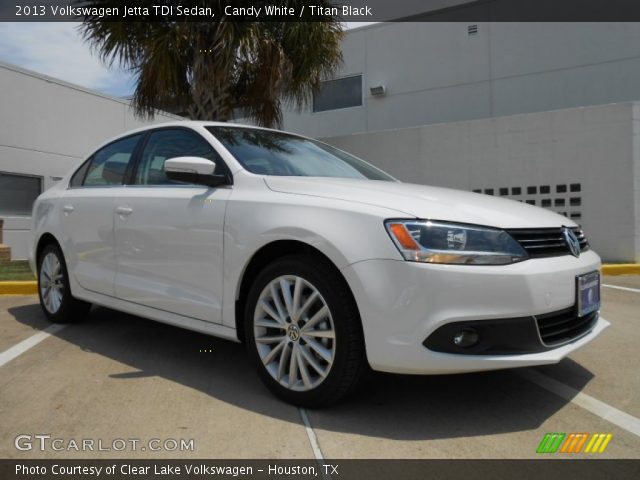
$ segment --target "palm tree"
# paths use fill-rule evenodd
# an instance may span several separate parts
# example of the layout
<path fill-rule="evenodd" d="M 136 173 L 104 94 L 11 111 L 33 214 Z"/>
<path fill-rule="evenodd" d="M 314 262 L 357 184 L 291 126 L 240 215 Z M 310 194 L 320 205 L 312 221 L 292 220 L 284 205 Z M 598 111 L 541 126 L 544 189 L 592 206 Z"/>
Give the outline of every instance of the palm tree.
<path fill-rule="evenodd" d="M 241 111 L 244 116 L 262 126 L 280 126 L 282 121 L 282 106 L 286 104 L 301 108 L 308 103 L 323 78 L 331 76 L 342 62 L 340 43 L 343 33 L 339 18 L 328 16 L 321 22 L 230 22 L 224 15 L 224 3 L 217 0 L 198 0 L 197 5 L 211 7 L 216 14 L 212 22 L 175 21 L 125 22 L 107 22 L 98 17 L 86 16 L 80 28 L 84 38 L 109 66 L 115 65 L 134 72 L 137 81 L 132 103 L 138 116 L 151 117 L 156 108 L 185 112 L 192 119 L 225 121 L 234 118 L 234 112 Z M 268 4 L 275 4 L 296 7 L 302 4 L 301 0 L 241 1 L 234 1 L 234 6 Z M 83 6 L 109 7 L 131 5 L 128 0 L 80 0 Z M 314 4 L 328 6 L 332 0 L 319 0 Z"/>

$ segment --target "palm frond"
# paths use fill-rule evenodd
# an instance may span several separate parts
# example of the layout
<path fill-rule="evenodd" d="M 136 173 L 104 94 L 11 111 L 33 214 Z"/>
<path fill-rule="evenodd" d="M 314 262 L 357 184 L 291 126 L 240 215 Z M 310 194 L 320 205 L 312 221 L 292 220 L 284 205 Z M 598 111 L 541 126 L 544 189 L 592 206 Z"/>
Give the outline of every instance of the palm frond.
<path fill-rule="evenodd" d="M 266 126 L 279 126 L 282 122 L 282 109 L 285 104 L 301 108 L 308 103 L 324 78 L 332 76 L 343 61 L 340 46 L 343 33 L 339 18 L 329 18 L 324 22 L 230 22 L 222 15 L 224 6 L 219 0 L 193 0 L 189 2 L 168 0 L 166 3 L 186 3 L 212 7 L 218 14 L 213 22 L 171 21 L 135 22 L 106 22 L 98 17 L 87 17 L 80 28 L 84 39 L 107 65 L 130 70 L 137 76 L 133 102 L 136 113 L 144 117 L 152 116 L 157 107 L 189 112 L 192 118 L 212 120 L 230 120 L 235 109 L 241 109 L 256 123 Z M 118 7 L 131 6 L 137 0 L 78 0 L 83 6 Z M 273 2 L 238 0 L 234 4 L 248 6 Z M 279 4 L 298 8 L 303 0 L 283 0 Z M 318 5 L 329 5 L 331 0 L 317 0 Z"/>

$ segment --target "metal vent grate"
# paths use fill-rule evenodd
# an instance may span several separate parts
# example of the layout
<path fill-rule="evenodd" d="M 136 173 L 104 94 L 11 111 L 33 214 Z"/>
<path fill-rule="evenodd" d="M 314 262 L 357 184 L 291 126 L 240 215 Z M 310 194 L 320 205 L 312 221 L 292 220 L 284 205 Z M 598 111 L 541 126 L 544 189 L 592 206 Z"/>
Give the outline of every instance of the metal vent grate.
<path fill-rule="evenodd" d="M 472 24 L 474 25 L 468 25 L 467 28 L 467 32 L 469 36 L 478 34 L 478 25 L 476 24 Z"/>
<path fill-rule="evenodd" d="M 583 218 L 583 200 L 581 195 L 582 191 L 582 187 L 580 183 L 569 183 L 571 184 L 545 185 L 535 185 L 515 186 L 509 187 L 505 186 L 477 188 L 472 189 L 473 192 L 505 197 L 532 205 L 550 209 L 555 212 L 574 220 L 578 221 Z"/>

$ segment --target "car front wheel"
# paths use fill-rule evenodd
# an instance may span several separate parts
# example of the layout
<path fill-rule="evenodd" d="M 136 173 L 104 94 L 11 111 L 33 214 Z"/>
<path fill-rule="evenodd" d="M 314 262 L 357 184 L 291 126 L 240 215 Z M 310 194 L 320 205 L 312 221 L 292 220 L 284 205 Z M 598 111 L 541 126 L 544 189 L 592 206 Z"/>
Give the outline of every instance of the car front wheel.
<path fill-rule="evenodd" d="M 321 407 L 334 403 L 355 389 L 367 367 L 358 311 L 343 279 L 326 263 L 310 256 L 293 255 L 278 260 L 267 267 L 257 278 L 249 294 L 245 320 L 245 331 L 249 352 L 256 364 L 260 377 L 270 390 L 282 399 L 300 406 Z"/>

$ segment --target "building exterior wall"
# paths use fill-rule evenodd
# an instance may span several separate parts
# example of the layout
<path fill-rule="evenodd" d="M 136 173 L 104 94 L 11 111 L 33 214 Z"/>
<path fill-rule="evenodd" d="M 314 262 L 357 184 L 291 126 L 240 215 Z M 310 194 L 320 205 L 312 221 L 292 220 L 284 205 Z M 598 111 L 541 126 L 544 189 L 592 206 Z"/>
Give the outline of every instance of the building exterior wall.
<path fill-rule="evenodd" d="M 572 218 L 584 226 L 596 249 L 607 261 L 640 261 L 640 106 L 636 101 L 640 100 L 640 23 L 477 23 L 477 34 L 469 35 L 469 23 L 444 23 L 382 23 L 348 31 L 343 42 L 344 63 L 336 78 L 362 74 L 363 106 L 313 113 L 310 107 L 299 111 L 287 110 L 284 115 L 284 129 L 325 140 L 369 160 L 403 180 L 471 190 L 508 189 L 509 196 L 521 201 L 551 201 L 551 208 Z M 369 87 L 385 85 L 386 95 L 372 97 Z M 540 186 L 549 186 L 550 194 L 540 194 Z M 527 187 L 536 187 L 536 194 L 526 195 Z M 512 195 L 513 188 L 521 187 L 522 195 Z M 557 185 L 566 186 L 567 192 L 556 192 Z M 571 186 L 580 184 L 580 192 L 571 192 Z M 566 203 L 556 207 L 556 198 Z M 581 205 L 571 205 L 578 197 Z"/>
<path fill-rule="evenodd" d="M 344 65 L 336 77 L 363 74 L 363 106 L 315 113 L 308 108 L 301 112 L 287 111 L 284 116 L 284 129 L 316 137 L 324 137 L 456 121 L 636 100 L 640 100 L 640 23 L 478 23 L 477 35 L 468 35 L 468 23 L 388 23 L 372 25 L 348 31 L 343 42 Z M 386 86 L 386 96 L 372 97 L 368 88 L 378 85 Z"/>
<path fill-rule="evenodd" d="M 634 194 L 632 207 L 634 211 L 635 241 L 635 261 L 640 263 L 640 104 L 634 102 L 633 109 L 633 171 L 632 175 Z"/>
<path fill-rule="evenodd" d="M 565 199 L 565 206 L 550 208 L 561 213 L 580 213 L 575 221 L 582 224 L 594 249 L 608 262 L 640 262 L 640 213 L 640 104 L 632 102 L 617 104 L 558 110 L 492 118 L 436 124 L 410 128 L 329 137 L 322 140 L 370 161 L 402 181 L 449 187 L 466 190 L 491 189 L 498 195 L 501 188 L 509 188 L 509 198 L 524 201 L 535 201 L 539 207 L 543 199 Z M 550 194 L 539 194 L 540 186 L 550 186 Z M 556 192 L 557 185 L 567 185 L 567 193 Z M 580 205 L 569 206 L 570 198 L 580 198 Z M 570 192 L 568 187 L 580 184 L 580 192 Z M 526 195 L 529 186 L 535 186 L 538 193 Z M 521 187 L 521 195 L 512 195 L 513 187 Z"/>
<path fill-rule="evenodd" d="M 49 188 L 61 177 L 77 165 L 99 144 L 118 134 L 143 125 L 174 120 L 179 117 L 160 113 L 150 123 L 136 119 L 127 101 L 110 97 L 5 64 L 0 65 L 0 167 L 0 172 L 38 176 L 42 178 L 43 190 Z M 27 259 L 27 232 L 30 227 L 30 216 L 4 216 L 4 240 L 12 249 L 12 259 Z"/>

